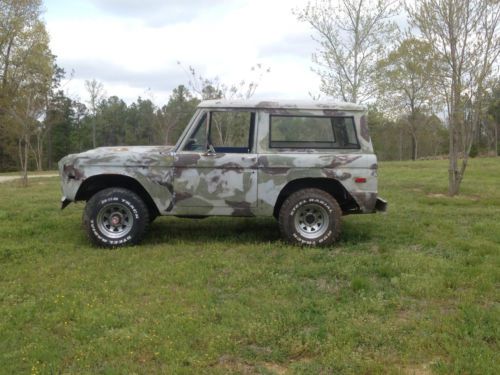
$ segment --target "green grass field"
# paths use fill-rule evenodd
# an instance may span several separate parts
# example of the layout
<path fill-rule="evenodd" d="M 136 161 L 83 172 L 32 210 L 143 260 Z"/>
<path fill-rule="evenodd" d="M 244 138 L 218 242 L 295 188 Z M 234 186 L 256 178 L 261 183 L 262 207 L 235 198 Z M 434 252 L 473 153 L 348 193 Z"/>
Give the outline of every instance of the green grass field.
<path fill-rule="evenodd" d="M 26 190 L 14 182 L 0 184 L 0 373 L 201 374 L 245 373 L 250 374 L 429 374 L 500 374 L 500 159 L 472 159 L 459 197 L 447 198 L 447 161 L 398 162 L 380 164 L 380 195 L 391 203 L 387 214 L 345 216 L 342 240 L 332 248 L 314 249 L 291 247 L 280 241 L 277 223 L 272 219 L 213 218 L 202 220 L 160 218 L 153 223 L 142 245 L 118 250 L 102 250 L 90 247 L 81 228 L 82 203 L 60 211 L 58 178 L 34 179 Z"/>

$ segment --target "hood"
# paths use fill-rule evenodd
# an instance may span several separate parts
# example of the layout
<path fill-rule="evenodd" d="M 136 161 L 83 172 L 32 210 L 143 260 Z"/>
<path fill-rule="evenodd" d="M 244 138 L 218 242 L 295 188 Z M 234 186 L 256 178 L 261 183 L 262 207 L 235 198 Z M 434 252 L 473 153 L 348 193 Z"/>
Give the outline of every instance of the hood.
<path fill-rule="evenodd" d="M 159 166 L 169 164 L 168 160 L 174 150 L 174 146 L 121 146 L 117 147 L 100 147 L 77 154 L 70 154 L 59 161 L 60 167 L 64 165 L 72 164 L 100 166 L 133 167 L 157 165 Z"/>

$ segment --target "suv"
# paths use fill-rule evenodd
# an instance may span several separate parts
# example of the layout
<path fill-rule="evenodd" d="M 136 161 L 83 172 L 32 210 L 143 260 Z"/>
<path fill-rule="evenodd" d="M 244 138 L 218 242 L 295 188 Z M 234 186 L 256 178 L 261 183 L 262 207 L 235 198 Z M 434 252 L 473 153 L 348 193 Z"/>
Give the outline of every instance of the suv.
<path fill-rule="evenodd" d="M 139 242 L 149 223 L 160 215 L 194 218 L 213 216 L 274 216 L 278 221 L 282 236 L 289 242 L 304 245 L 327 245 L 337 241 L 341 231 L 340 217 L 344 214 L 385 211 L 387 203 L 377 196 L 377 159 L 374 153 L 367 126 L 366 108 L 357 104 L 308 101 L 242 101 L 208 100 L 200 103 L 192 119 L 175 146 L 103 147 L 64 157 L 59 163 L 63 196 L 62 209 L 73 201 L 87 201 L 82 221 L 90 240 L 98 246 L 116 247 Z"/>

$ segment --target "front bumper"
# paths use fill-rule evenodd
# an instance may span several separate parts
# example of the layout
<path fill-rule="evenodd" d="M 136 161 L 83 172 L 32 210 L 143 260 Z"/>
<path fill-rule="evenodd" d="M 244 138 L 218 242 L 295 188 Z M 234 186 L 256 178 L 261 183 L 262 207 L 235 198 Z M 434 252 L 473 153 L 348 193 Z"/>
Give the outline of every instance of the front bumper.
<path fill-rule="evenodd" d="M 380 212 L 386 212 L 387 210 L 388 205 L 387 201 L 379 197 L 378 197 L 376 201 L 375 207 L 375 211 Z"/>
<path fill-rule="evenodd" d="M 69 205 L 72 201 L 68 199 L 64 196 L 61 199 L 61 210 L 62 210 Z"/>

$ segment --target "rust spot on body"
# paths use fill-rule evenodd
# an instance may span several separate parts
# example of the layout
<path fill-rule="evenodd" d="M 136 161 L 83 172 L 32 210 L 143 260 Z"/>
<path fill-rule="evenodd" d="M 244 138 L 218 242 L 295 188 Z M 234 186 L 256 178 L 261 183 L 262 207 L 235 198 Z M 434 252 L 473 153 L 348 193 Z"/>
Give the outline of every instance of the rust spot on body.
<path fill-rule="evenodd" d="M 340 166 L 346 165 L 362 157 L 362 155 L 348 156 L 350 155 L 336 155 L 330 165 L 328 165 L 328 168 L 336 168 Z"/>
<path fill-rule="evenodd" d="M 185 200 L 193 197 L 193 195 L 189 193 L 185 192 L 177 192 L 174 194 L 174 198 L 175 202 L 179 202 L 183 200 Z"/>
<path fill-rule="evenodd" d="M 76 168 L 72 165 L 64 165 L 63 169 L 64 175 L 65 173 L 68 177 L 73 178 L 76 180 L 81 180 L 85 179 L 85 176 L 83 172 L 77 168 Z"/>
<path fill-rule="evenodd" d="M 286 175 L 289 171 L 292 168 L 284 167 L 263 167 L 259 169 L 264 173 L 271 175 Z"/>
<path fill-rule="evenodd" d="M 191 154 L 179 154 L 176 156 L 176 160 L 175 165 L 181 167 L 192 166 L 196 166 L 197 162 L 199 161 L 201 157 L 200 154 L 197 154 L 193 153 Z"/>

